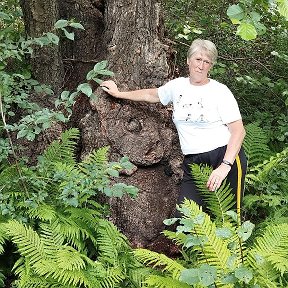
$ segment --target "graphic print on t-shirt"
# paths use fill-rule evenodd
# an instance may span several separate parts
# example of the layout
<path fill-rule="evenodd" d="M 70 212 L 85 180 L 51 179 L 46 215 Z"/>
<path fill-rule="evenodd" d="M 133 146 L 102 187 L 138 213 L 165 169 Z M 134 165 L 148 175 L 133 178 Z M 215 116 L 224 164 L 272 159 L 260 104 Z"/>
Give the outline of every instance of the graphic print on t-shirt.
<path fill-rule="evenodd" d="M 176 98 L 176 101 L 174 103 L 173 117 L 173 121 L 180 122 L 184 122 L 192 123 L 203 128 L 207 125 L 209 126 L 213 125 L 221 120 L 217 114 L 215 110 L 215 103 L 211 103 L 211 101 L 205 101 L 204 97 L 200 96 L 196 96 L 181 94 Z"/>

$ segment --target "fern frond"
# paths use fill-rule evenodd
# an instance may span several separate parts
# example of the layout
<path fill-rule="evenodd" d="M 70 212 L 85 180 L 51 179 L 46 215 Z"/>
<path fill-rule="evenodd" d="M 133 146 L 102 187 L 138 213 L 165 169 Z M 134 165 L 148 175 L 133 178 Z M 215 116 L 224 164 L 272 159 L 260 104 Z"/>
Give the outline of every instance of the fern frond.
<path fill-rule="evenodd" d="M 212 168 L 207 166 L 201 165 L 193 164 L 190 165 L 192 172 L 193 177 L 195 181 L 196 185 L 200 192 L 203 196 L 204 200 L 207 204 L 207 207 L 216 218 L 217 220 L 221 220 L 224 223 L 226 218 L 227 220 L 227 216 L 226 212 L 232 208 L 235 203 L 235 200 L 231 192 L 231 189 L 227 183 L 226 185 L 226 180 L 222 183 L 221 187 L 212 193 L 207 188 L 206 184 L 210 175 L 212 171 Z"/>
<path fill-rule="evenodd" d="M 159 254 L 159 253 L 147 250 L 148 249 L 137 249 L 133 252 L 137 259 L 142 263 L 153 267 L 157 267 L 161 269 L 162 271 L 166 271 L 170 273 L 174 279 L 178 279 L 179 278 L 181 273 L 185 268 L 180 264 L 179 263 L 163 254 Z"/>
<path fill-rule="evenodd" d="M 128 276 L 131 283 L 136 287 L 147 287 L 147 285 L 145 283 L 146 278 L 155 272 L 153 269 L 145 267 L 139 267 L 141 268 L 130 269 L 128 272 Z M 130 287 L 129 285 L 128 287 Z"/>
<path fill-rule="evenodd" d="M 109 146 L 105 146 L 93 151 L 81 162 L 81 167 L 85 166 L 85 164 L 95 163 L 98 168 L 99 166 L 100 170 L 103 166 L 103 165 L 107 165 L 108 161 L 108 153 L 110 148 Z"/>
<path fill-rule="evenodd" d="M 106 288 L 114 288 L 117 284 L 122 282 L 125 278 L 123 274 L 122 270 L 116 267 L 117 268 L 112 267 L 114 268 L 108 268 L 106 271 L 106 273 L 105 277 L 102 278 L 101 283 L 101 287 Z"/>
<path fill-rule="evenodd" d="M 1 255 L 4 251 L 4 247 L 3 246 L 6 241 L 9 238 L 7 234 L 6 229 L 4 222 L 0 222 L 0 253 Z"/>
<path fill-rule="evenodd" d="M 11 220 L 4 224 L 7 231 L 7 235 L 11 237 L 13 242 L 17 245 L 19 253 L 23 256 L 30 258 L 30 264 L 36 263 L 36 262 L 46 258 L 46 254 L 44 249 L 44 245 L 39 236 L 32 228 L 15 220 Z"/>
<path fill-rule="evenodd" d="M 221 239 L 216 236 L 216 227 L 215 223 L 211 221 L 210 216 L 202 211 L 202 209 L 193 201 L 189 201 L 186 198 L 181 206 L 189 210 L 190 213 L 189 218 L 194 218 L 200 214 L 204 215 L 204 219 L 202 224 L 196 224 L 194 230 L 191 230 L 190 233 L 198 237 L 204 236 L 207 240 L 200 246 L 194 246 L 194 249 L 198 249 L 197 250 L 201 256 L 201 259 L 199 259 L 199 263 L 207 263 L 213 266 L 218 267 L 224 271 L 228 270 L 226 266 L 228 259 L 231 255 L 230 251 L 227 247 L 228 243 L 227 240 Z"/>
<path fill-rule="evenodd" d="M 65 131 L 61 134 L 61 138 L 58 140 L 53 141 L 44 152 L 42 157 L 40 158 L 42 162 L 41 163 L 45 165 L 41 166 L 47 170 L 48 170 L 51 164 L 51 163 L 58 162 L 62 162 L 68 164 L 75 164 L 75 160 L 74 158 L 75 152 L 76 142 L 79 138 L 80 133 L 78 129 L 76 128 L 72 128 L 70 129 Z"/>
<path fill-rule="evenodd" d="M 56 254 L 58 258 L 58 253 L 57 253 L 64 242 L 64 236 L 60 233 L 60 229 L 58 221 L 55 221 L 50 224 L 42 223 L 40 225 L 41 231 L 40 236 L 42 240 L 44 246 L 45 252 L 48 256 L 49 257 L 54 257 Z"/>
<path fill-rule="evenodd" d="M 266 230 L 262 236 L 256 238 L 256 242 L 254 246 L 251 250 L 249 254 L 248 260 L 252 267 L 257 267 L 257 257 L 263 257 L 264 260 L 268 261 L 271 265 L 275 269 L 280 272 L 281 275 L 288 271 L 288 264 L 287 260 L 288 254 L 288 224 L 286 223 L 267 227 Z"/>
<path fill-rule="evenodd" d="M 149 286 L 147 287 L 160 288 L 190 288 L 191 286 L 189 285 L 172 278 L 165 276 L 167 277 L 155 275 L 152 275 L 148 277 L 148 279 L 144 282 Z"/>
<path fill-rule="evenodd" d="M 108 263 L 112 265 L 118 265 L 120 258 L 120 254 L 131 250 L 130 246 L 128 245 L 128 241 L 126 237 L 121 233 L 119 231 L 112 223 L 106 220 L 100 219 L 98 225 L 96 229 L 98 235 L 97 238 L 97 245 L 99 253 L 99 259 L 100 261 Z"/>
<path fill-rule="evenodd" d="M 261 182 L 265 182 L 266 179 L 268 179 L 268 176 L 271 171 L 281 163 L 286 163 L 284 164 L 287 168 L 288 158 L 288 147 L 284 149 L 284 150 L 277 154 L 270 157 L 270 159 L 266 160 L 252 168 L 246 176 L 248 181 L 251 182 L 248 184 L 252 185 L 257 181 L 261 183 Z"/>
<path fill-rule="evenodd" d="M 263 130 L 263 129 L 258 126 L 257 123 L 250 123 L 245 126 L 246 134 L 245 138 L 244 139 L 243 145 L 248 162 L 250 167 L 254 166 L 262 162 L 266 159 L 268 159 L 271 154 L 271 152 L 268 146 L 268 142 L 269 140 L 266 134 Z"/>
<path fill-rule="evenodd" d="M 42 221 L 50 221 L 54 220 L 56 216 L 56 212 L 54 208 L 52 206 L 44 204 L 37 205 L 37 208 L 32 208 L 28 209 L 27 214 L 33 219 L 38 219 Z"/>
<path fill-rule="evenodd" d="M 174 242 L 178 245 L 184 245 L 185 241 L 186 243 L 187 236 L 185 234 L 181 233 L 173 232 L 175 231 L 164 230 L 163 233 L 166 237 Z"/>

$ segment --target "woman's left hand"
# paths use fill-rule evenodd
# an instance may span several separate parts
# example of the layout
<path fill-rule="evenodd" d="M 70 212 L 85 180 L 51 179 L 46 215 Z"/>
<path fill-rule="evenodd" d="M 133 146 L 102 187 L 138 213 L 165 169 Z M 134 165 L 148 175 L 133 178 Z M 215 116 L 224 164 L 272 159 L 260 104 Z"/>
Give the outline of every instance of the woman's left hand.
<path fill-rule="evenodd" d="M 224 180 L 231 169 L 231 167 L 227 165 L 222 163 L 219 167 L 212 171 L 212 172 L 207 182 L 207 187 L 210 191 L 214 191 L 220 187 L 223 181 Z"/>

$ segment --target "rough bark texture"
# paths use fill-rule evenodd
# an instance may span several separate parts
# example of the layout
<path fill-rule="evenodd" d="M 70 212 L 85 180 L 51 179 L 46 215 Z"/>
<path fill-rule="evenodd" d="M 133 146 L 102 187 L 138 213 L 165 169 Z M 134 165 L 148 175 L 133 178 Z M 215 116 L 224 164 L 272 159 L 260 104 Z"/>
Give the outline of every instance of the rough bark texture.
<path fill-rule="evenodd" d="M 106 145 L 111 146 L 111 160 L 117 160 L 125 154 L 136 167 L 132 175 L 122 176 L 119 181 L 137 186 L 140 191 L 137 198 L 109 199 L 112 210 L 111 219 L 131 241 L 136 246 L 147 246 L 156 241 L 164 227 L 163 220 L 169 217 L 173 216 L 178 189 L 177 183 L 181 177 L 180 166 L 182 158 L 179 148 L 178 141 L 171 119 L 171 110 L 159 104 L 146 104 L 114 99 L 97 88 L 96 93 L 99 97 L 99 101 L 91 103 L 82 95 L 74 106 L 74 112 L 70 125 L 81 128 L 81 142 L 79 146 L 79 158 L 82 159 L 93 150 Z M 115 80 L 120 89 L 133 89 L 159 86 L 168 80 L 169 68 L 167 64 L 167 55 L 168 47 L 162 43 L 162 36 L 163 27 L 159 2 L 155 0 L 101 0 L 97 1 L 87 0 L 59 0 L 59 17 L 66 19 L 73 18 L 85 27 L 85 31 L 78 31 L 74 42 L 64 41 L 61 51 L 65 67 L 64 86 L 72 89 L 82 82 L 87 72 L 93 67 L 96 62 L 107 59 L 111 70 L 115 73 Z M 30 5 L 37 1 L 29 0 Z M 54 78 L 55 84 L 58 80 Z M 53 17 L 57 15 L 52 13 Z"/>
<path fill-rule="evenodd" d="M 138 167 L 137 171 L 131 176 L 125 177 L 120 180 L 139 187 L 140 191 L 137 199 L 133 200 L 128 198 L 110 200 L 112 211 L 112 220 L 128 237 L 137 246 L 146 246 L 157 238 L 164 227 L 163 220 L 173 215 L 177 193 L 177 181 L 180 177 L 179 167 L 181 162 L 177 138 L 171 122 L 171 111 L 159 105 L 114 100 L 98 91 L 101 95 L 98 102 L 92 104 L 92 109 L 80 122 L 83 143 L 82 157 L 94 148 L 103 145 L 111 145 L 112 155 L 115 160 L 124 155 L 129 156 L 130 161 Z M 105 30 L 104 38 L 107 44 L 107 58 L 111 68 L 115 73 L 115 81 L 121 89 L 133 89 L 161 86 L 168 78 L 168 67 L 166 59 L 167 48 L 161 41 L 163 25 L 160 21 L 160 7 L 158 1 L 128 1 L 110 0 L 106 2 L 105 15 Z"/>
<path fill-rule="evenodd" d="M 64 72 L 62 59 L 60 53 L 60 47 L 56 45 L 43 46 L 45 47 L 35 46 L 34 48 L 34 52 L 31 59 L 31 64 L 34 78 L 40 82 L 40 83 L 50 85 L 55 92 L 56 97 L 62 86 Z M 44 1 L 40 0 L 21 0 L 21 6 L 23 11 L 25 22 L 25 29 L 29 37 L 40 37 L 47 32 L 55 32 L 54 29 L 55 19 L 59 20 L 59 12 L 57 0 L 48 0 Z M 53 106 L 54 101 L 54 97 L 48 97 L 45 95 L 37 95 L 37 103 L 47 106 Z"/>

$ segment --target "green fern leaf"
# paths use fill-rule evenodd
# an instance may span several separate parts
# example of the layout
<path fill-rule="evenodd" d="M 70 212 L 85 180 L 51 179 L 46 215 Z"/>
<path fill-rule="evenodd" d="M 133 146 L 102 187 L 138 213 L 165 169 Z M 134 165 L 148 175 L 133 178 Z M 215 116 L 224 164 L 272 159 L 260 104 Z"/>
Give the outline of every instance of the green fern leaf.
<path fill-rule="evenodd" d="M 53 141 L 49 146 L 44 152 L 42 157 L 39 158 L 39 164 L 43 164 L 40 166 L 46 169 L 44 170 L 48 170 L 50 166 L 51 168 L 51 163 L 58 162 L 62 162 L 68 164 L 75 164 L 74 154 L 75 152 L 76 142 L 79 138 L 80 132 L 79 134 L 79 130 L 75 128 L 72 128 L 64 132 L 61 134 L 61 138 L 62 139 Z"/>
<path fill-rule="evenodd" d="M 243 145 L 248 162 L 250 167 L 252 167 L 259 163 L 263 162 L 266 158 L 267 160 L 271 154 L 271 152 L 268 146 L 268 138 L 264 131 L 259 127 L 257 123 L 251 123 L 245 126 L 246 134 L 246 135 L 244 139 Z"/>
<path fill-rule="evenodd" d="M 202 224 L 196 224 L 194 229 L 190 233 L 200 237 L 204 236 L 207 240 L 205 241 L 203 245 L 193 247 L 198 250 L 200 256 L 199 263 L 206 263 L 219 268 L 226 272 L 227 268 L 227 263 L 228 259 L 231 255 L 231 251 L 227 248 L 228 244 L 227 240 L 221 239 L 216 236 L 216 227 L 215 223 L 211 221 L 210 216 L 202 211 L 202 209 L 193 201 L 189 201 L 186 198 L 181 206 L 190 211 L 190 215 L 186 217 L 192 219 L 201 214 L 205 215 L 204 216 L 204 220 Z"/>
<path fill-rule="evenodd" d="M 169 272 L 169 274 L 171 274 L 174 279 L 178 279 L 180 276 L 181 272 L 185 269 L 182 265 L 166 256 L 167 255 L 157 253 L 157 252 L 150 251 L 146 249 L 136 249 L 133 253 L 140 262 L 147 265 L 155 267 L 160 267 L 161 270 Z"/>
<path fill-rule="evenodd" d="M 103 262 L 105 262 L 115 266 L 119 265 L 120 254 L 131 251 L 131 249 L 125 236 L 119 232 L 117 228 L 110 222 L 106 220 L 100 219 L 98 225 L 96 229 L 98 235 L 97 240 L 97 245 L 100 256 L 99 259 Z"/>
<path fill-rule="evenodd" d="M 166 277 L 156 275 L 152 275 L 144 282 L 149 286 L 147 287 L 160 288 L 187 288 L 192 287 L 189 285 L 174 279 L 166 276 Z"/>
<path fill-rule="evenodd" d="M 284 223 L 285 224 L 281 224 L 272 226 L 268 226 L 263 235 L 256 238 L 256 243 L 253 248 L 249 254 L 249 258 L 248 259 L 252 267 L 257 267 L 257 258 L 261 257 L 270 263 L 274 269 L 278 270 L 282 275 L 288 271 L 288 265 L 287 261 L 282 260 L 287 259 L 288 255 L 288 224 Z"/>
<path fill-rule="evenodd" d="M 47 256 L 45 252 L 43 243 L 40 238 L 38 234 L 30 227 L 23 224 L 15 220 L 11 220 L 4 224 L 7 230 L 7 234 L 11 237 L 13 242 L 17 245 L 19 253 L 24 256 L 29 258 L 31 264 L 36 263 L 36 262 L 46 258 Z"/>
<path fill-rule="evenodd" d="M 193 165 L 190 165 L 195 182 L 207 205 L 208 210 L 210 210 L 212 215 L 216 216 L 216 221 L 220 220 L 224 223 L 227 218 L 226 212 L 232 208 L 235 203 L 235 201 L 230 188 L 226 183 L 226 179 L 222 184 L 221 187 L 212 193 L 207 188 L 206 184 L 210 175 L 212 171 L 212 168 L 204 165 L 191 164 Z"/>

